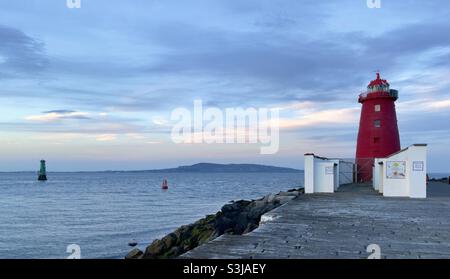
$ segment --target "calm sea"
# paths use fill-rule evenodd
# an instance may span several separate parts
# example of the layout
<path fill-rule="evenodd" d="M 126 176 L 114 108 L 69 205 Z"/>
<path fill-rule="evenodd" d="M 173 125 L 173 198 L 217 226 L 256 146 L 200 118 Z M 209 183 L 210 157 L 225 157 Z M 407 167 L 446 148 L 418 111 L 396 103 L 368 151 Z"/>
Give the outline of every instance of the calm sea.
<path fill-rule="evenodd" d="M 258 198 L 267 194 L 299 187 L 303 184 L 303 173 L 225 173 L 221 174 L 191 173 L 158 174 L 152 173 L 120 172 L 111 173 L 50 173 L 48 182 L 36 182 L 36 173 L 0 173 L 0 258 L 65 258 L 70 255 L 66 250 L 68 245 L 75 244 L 80 245 L 82 258 L 123 258 L 130 249 L 128 242 L 133 239 L 137 240 L 139 248 L 144 249 L 153 240 L 162 236 L 181 226 L 218 211 L 222 205 L 231 200 Z M 169 191 L 161 191 L 160 185 L 164 176 L 168 179 L 170 187 Z"/>

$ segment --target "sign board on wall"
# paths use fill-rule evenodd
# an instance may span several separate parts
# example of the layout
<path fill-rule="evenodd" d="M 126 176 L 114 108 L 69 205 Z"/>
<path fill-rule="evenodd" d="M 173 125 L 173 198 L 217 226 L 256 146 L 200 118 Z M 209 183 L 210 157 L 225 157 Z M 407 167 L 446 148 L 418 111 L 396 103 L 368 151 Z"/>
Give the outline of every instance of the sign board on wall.
<path fill-rule="evenodd" d="M 424 171 L 424 161 L 413 161 L 413 171 Z"/>
<path fill-rule="evenodd" d="M 405 179 L 406 177 L 406 162 L 404 161 L 387 161 L 386 164 L 387 162 L 386 174 L 388 179 Z"/>
<path fill-rule="evenodd" d="M 334 174 L 334 170 L 332 166 L 328 166 L 330 167 L 326 167 L 325 170 L 326 175 L 330 175 Z"/>

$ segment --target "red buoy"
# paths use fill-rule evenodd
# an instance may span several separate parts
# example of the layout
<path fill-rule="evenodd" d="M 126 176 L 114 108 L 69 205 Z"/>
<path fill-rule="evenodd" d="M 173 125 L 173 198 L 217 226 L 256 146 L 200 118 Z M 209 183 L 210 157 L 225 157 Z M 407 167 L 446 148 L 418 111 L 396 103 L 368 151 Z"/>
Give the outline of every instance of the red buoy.
<path fill-rule="evenodd" d="M 162 188 L 163 190 L 167 190 L 168 188 L 168 183 L 167 179 L 164 179 L 162 183 L 161 189 Z"/>
<path fill-rule="evenodd" d="M 400 140 L 395 107 L 395 102 L 398 98 L 398 91 L 390 88 L 390 84 L 385 80 L 380 78 L 380 74 L 377 73 L 376 79 L 370 82 L 365 93 L 361 94 L 358 101 L 362 104 L 362 108 L 357 142 L 356 155 L 356 163 L 358 167 L 358 182 L 371 182 L 372 176 L 374 158 L 384 158 L 400 150 Z"/>

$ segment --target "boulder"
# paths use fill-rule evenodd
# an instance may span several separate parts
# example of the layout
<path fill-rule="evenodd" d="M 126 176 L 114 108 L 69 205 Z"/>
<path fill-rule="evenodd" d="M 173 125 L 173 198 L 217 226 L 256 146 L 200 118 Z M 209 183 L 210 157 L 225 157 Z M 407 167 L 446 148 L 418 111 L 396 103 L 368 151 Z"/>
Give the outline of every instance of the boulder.
<path fill-rule="evenodd" d="M 224 233 L 227 229 L 233 226 L 234 226 L 234 224 L 233 220 L 225 216 L 221 216 L 215 220 L 215 231 L 220 235 Z"/>
<path fill-rule="evenodd" d="M 140 259 L 142 257 L 143 253 L 142 251 L 137 248 L 135 248 L 129 252 L 125 257 L 125 259 Z"/>
<path fill-rule="evenodd" d="M 237 201 L 233 203 L 224 205 L 221 210 L 223 214 L 229 215 L 231 212 L 231 214 L 235 214 L 241 211 L 252 202 L 249 201 L 241 200 L 242 201 Z"/>
<path fill-rule="evenodd" d="M 247 215 L 248 218 L 251 219 L 259 219 L 261 215 L 265 213 L 270 207 L 270 204 L 267 203 L 263 201 L 255 201 L 249 209 Z"/>
<path fill-rule="evenodd" d="M 165 246 L 163 241 L 158 239 L 154 240 L 151 245 L 147 247 L 145 252 L 144 254 L 144 258 L 154 258 L 158 256 L 163 254 L 166 247 Z"/>
<path fill-rule="evenodd" d="M 170 247 L 174 246 L 177 242 L 178 239 L 175 233 L 171 233 L 163 238 L 162 237 L 162 242 L 163 242 L 165 247 Z"/>
<path fill-rule="evenodd" d="M 166 254 L 167 258 L 171 258 L 176 257 L 184 252 L 182 248 L 178 246 L 175 246 L 171 248 Z"/>
<path fill-rule="evenodd" d="M 244 230 L 242 234 L 246 234 L 256 229 L 257 227 L 258 229 L 258 225 L 254 223 L 249 223 L 246 229 Z"/>
<path fill-rule="evenodd" d="M 245 229 L 247 228 L 249 221 L 249 220 L 246 215 L 247 214 L 241 214 L 236 218 L 235 222 L 236 224 L 234 229 L 234 233 L 237 234 L 242 234 Z"/>
<path fill-rule="evenodd" d="M 295 198 L 295 196 L 277 196 L 275 199 L 275 201 L 279 201 L 277 202 L 282 205 Z"/>
<path fill-rule="evenodd" d="M 296 191 L 293 191 L 289 192 L 281 192 L 276 196 L 292 196 L 296 197 L 298 194 L 298 192 Z"/>

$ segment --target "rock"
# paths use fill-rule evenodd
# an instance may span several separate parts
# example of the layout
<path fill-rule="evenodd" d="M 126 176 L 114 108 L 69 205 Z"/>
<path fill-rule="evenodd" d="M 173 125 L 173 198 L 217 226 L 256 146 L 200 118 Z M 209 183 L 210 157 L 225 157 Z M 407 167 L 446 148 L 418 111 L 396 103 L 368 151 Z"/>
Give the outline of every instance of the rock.
<path fill-rule="evenodd" d="M 218 217 L 215 223 L 215 228 L 216 232 L 220 235 L 224 233 L 227 229 L 233 226 L 234 226 L 233 220 L 224 216 Z"/>
<path fill-rule="evenodd" d="M 224 234 L 233 234 L 234 232 L 234 228 L 227 228 L 229 229 L 225 230 Z"/>
<path fill-rule="evenodd" d="M 262 201 L 255 201 L 248 211 L 247 216 L 250 219 L 259 219 L 261 215 L 265 213 L 268 207 L 268 205 L 266 202 Z"/>
<path fill-rule="evenodd" d="M 258 229 L 258 225 L 254 223 L 249 223 L 247 227 L 242 234 L 246 234 L 256 229 L 257 227 Z"/>
<path fill-rule="evenodd" d="M 272 203 L 274 199 L 277 195 L 273 194 L 269 194 L 267 195 L 262 199 L 260 200 L 266 203 Z"/>
<path fill-rule="evenodd" d="M 163 238 L 162 239 L 163 244 L 164 242 L 165 247 L 171 247 L 175 245 L 178 239 L 177 238 L 175 233 L 172 233 L 168 235 Z"/>
<path fill-rule="evenodd" d="M 153 242 L 150 246 L 149 245 L 146 249 L 144 256 L 146 258 L 150 257 L 151 258 L 157 257 L 158 255 L 162 255 L 164 252 L 165 247 L 164 242 L 158 239 L 154 241 Z"/>
<path fill-rule="evenodd" d="M 268 204 L 265 209 L 265 210 L 262 214 L 266 213 L 276 208 L 280 205 L 279 202 L 280 201 L 275 201 L 271 204 Z"/>
<path fill-rule="evenodd" d="M 224 205 L 221 210 L 223 214 L 236 213 L 240 211 L 251 203 L 250 201 L 241 200 L 233 203 Z"/>
<path fill-rule="evenodd" d="M 253 202 L 251 206 L 248 206 L 253 209 L 258 208 L 262 208 L 268 204 L 268 199 L 266 200 L 261 200 Z"/>
<path fill-rule="evenodd" d="M 134 240 L 132 240 L 129 242 L 128 243 L 129 246 L 134 247 L 138 245 L 137 241 L 133 239 Z"/>
<path fill-rule="evenodd" d="M 297 193 L 297 191 L 293 191 L 291 192 L 281 192 L 276 196 L 295 196 L 299 195 Z"/>
<path fill-rule="evenodd" d="M 245 229 L 247 228 L 249 221 L 249 220 L 246 215 L 247 214 L 240 214 L 236 220 L 236 224 L 234 228 L 234 233 L 237 234 L 242 234 Z"/>
<path fill-rule="evenodd" d="M 178 246 L 173 246 L 175 247 L 172 247 L 166 255 L 169 259 L 170 258 L 176 257 L 184 252 L 182 248 Z"/>
<path fill-rule="evenodd" d="M 192 229 L 194 225 L 188 225 L 190 226 L 186 226 L 180 231 L 181 235 L 180 237 L 181 241 L 183 241 L 190 238 L 192 234 Z"/>
<path fill-rule="evenodd" d="M 180 228 L 178 228 L 174 233 L 173 231 L 174 238 L 177 238 L 175 239 L 180 240 L 182 235 L 182 232 Z"/>
<path fill-rule="evenodd" d="M 215 231 L 211 236 L 211 240 L 216 238 L 220 236 L 221 234 L 218 233 L 218 231 Z"/>
<path fill-rule="evenodd" d="M 278 196 L 275 198 L 275 202 L 276 201 L 280 202 L 278 203 L 282 205 L 295 198 L 295 196 Z"/>
<path fill-rule="evenodd" d="M 215 230 L 213 225 L 211 224 L 202 224 L 193 228 L 192 233 L 191 239 L 195 242 L 193 242 L 194 245 L 198 245 L 210 240 L 211 234 L 212 236 Z"/>
<path fill-rule="evenodd" d="M 264 197 L 264 201 L 267 203 L 269 203 L 273 202 L 273 198 L 274 199 L 276 195 L 272 194 L 270 194 Z"/>
<path fill-rule="evenodd" d="M 125 259 L 140 259 L 142 257 L 143 253 L 142 251 L 137 248 L 135 248 L 129 252 L 125 257 Z"/>
<path fill-rule="evenodd" d="M 262 210 L 263 211 L 261 207 L 256 207 L 254 208 L 247 213 L 247 218 L 250 220 L 254 220 L 258 218 L 261 214 Z"/>

